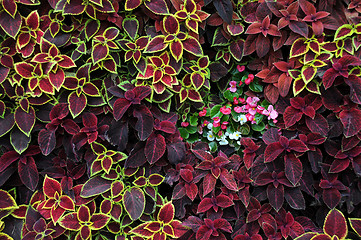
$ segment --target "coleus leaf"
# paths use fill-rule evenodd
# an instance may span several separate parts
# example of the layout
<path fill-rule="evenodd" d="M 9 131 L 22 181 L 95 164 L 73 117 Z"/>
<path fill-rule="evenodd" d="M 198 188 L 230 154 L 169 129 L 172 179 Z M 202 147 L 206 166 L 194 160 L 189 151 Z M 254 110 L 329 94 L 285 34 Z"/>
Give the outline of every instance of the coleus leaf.
<path fill-rule="evenodd" d="M 8 210 L 17 208 L 17 205 L 14 199 L 7 191 L 1 190 L 0 191 L 0 209 L 3 210 Z"/>
<path fill-rule="evenodd" d="M 340 114 L 339 116 L 342 123 L 344 127 L 343 132 L 346 137 L 350 137 L 355 135 L 356 134 L 361 130 L 361 126 L 360 122 L 361 120 L 361 110 L 354 108 L 353 108 L 349 110 L 343 110 Z"/>
<path fill-rule="evenodd" d="M 81 192 L 81 196 L 85 198 L 86 198 L 98 195 L 107 191 L 111 188 L 112 182 L 103 178 L 99 176 L 95 176 L 87 181 L 83 186 Z"/>
<path fill-rule="evenodd" d="M 361 235 L 361 219 L 355 218 L 349 218 L 349 222 L 353 230 L 357 233 L 360 238 Z"/>
<path fill-rule="evenodd" d="M 161 134 L 153 133 L 148 137 L 144 151 L 145 151 L 145 155 L 147 159 L 150 164 L 153 164 L 157 161 L 164 155 L 166 148 L 166 144 L 165 139 Z"/>
<path fill-rule="evenodd" d="M 26 136 L 30 136 L 31 131 L 35 124 L 35 111 L 33 107 L 31 106 L 28 111 L 29 112 L 25 112 L 21 107 L 17 107 L 15 111 L 15 122 L 16 124 L 19 128 Z"/>
<path fill-rule="evenodd" d="M 348 230 L 346 220 L 344 216 L 340 211 L 336 209 L 332 209 L 327 215 L 324 224 L 323 228 L 324 232 L 330 236 L 336 236 L 340 239 L 344 239 L 347 235 L 348 234 Z"/>
<path fill-rule="evenodd" d="M 50 131 L 46 129 L 43 129 L 39 132 L 38 139 L 39 146 L 43 154 L 44 155 L 46 156 L 50 154 L 54 149 L 56 145 L 56 140 L 55 131 Z"/>
<path fill-rule="evenodd" d="M 153 121 L 153 116 L 149 109 L 146 107 L 142 105 L 141 104 L 138 108 L 134 109 L 133 114 L 133 116 L 137 118 L 138 119 L 136 125 L 135 123 L 135 128 L 138 132 L 138 137 L 139 135 L 140 140 L 144 141 L 145 140 L 149 137 L 153 130 L 154 120 Z"/>
<path fill-rule="evenodd" d="M 140 188 L 133 187 L 125 192 L 123 198 L 123 202 L 125 209 L 133 221 L 136 220 L 142 215 L 145 208 L 145 197 L 143 192 Z"/>
<path fill-rule="evenodd" d="M 19 161 L 18 166 L 18 170 L 21 181 L 23 182 L 26 187 L 33 191 L 35 191 L 35 189 L 37 186 L 39 179 L 39 175 L 35 161 L 33 158 L 34 157 L 27 157 L 26 163 L 23 163 L 23 161 Z"/>

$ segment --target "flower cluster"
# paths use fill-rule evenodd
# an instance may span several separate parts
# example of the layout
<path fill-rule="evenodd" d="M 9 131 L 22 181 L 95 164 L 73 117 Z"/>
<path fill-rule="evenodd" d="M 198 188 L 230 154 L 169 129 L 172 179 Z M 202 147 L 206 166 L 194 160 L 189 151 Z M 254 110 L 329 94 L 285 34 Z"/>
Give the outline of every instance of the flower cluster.
<path fill-rule="evenodd" d="M 185 121 L 181 123 L 181 133 L 183 138 L 187 138 L 189 142 L 200 140 L 209 142 L 212 150 L 216 150 L 218 145 L 228 145 L 237 149 L 241 146 L 240 141 L 242 137 L 257 137 L 268 128 L 277 122 L 278 112 L 265 100 L 261 100 L 261 96 L 248 96 L 244 94 L 244 88 L 249 88 L 246 90 L 256 90 L 261 87 L 258 83 L 253 74 L 249 74 L 245 72 L 244 66 L 237 66 L 235 71 L 237 78 L 234 77 L 229 83 L 229 87 L 218 97 L 222 100 L 222 104 L 214 104 L 210 103 L 200 111 L 195 113 Z M 241 78 L 239 74 L 243 74 Z"/>

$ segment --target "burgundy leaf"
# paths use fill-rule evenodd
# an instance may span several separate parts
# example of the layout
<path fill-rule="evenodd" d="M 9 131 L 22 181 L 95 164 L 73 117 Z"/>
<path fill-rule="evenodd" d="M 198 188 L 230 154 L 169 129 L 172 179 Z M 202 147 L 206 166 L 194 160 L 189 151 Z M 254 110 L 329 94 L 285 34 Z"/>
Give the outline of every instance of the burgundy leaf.
<path fill-rule="evenodd" d="M 152 133 L 148 138 L 144 149 L 145 155 L 147 159 L 150 164 L 154 164 L 157 161 L 163 156 L 165 152 L 166 146 L 165 138 L 160 134 L 158 134 Z"/>
<path fill-rule="evenodd" d="M 130 217 L 133 221 L 136 220 L 142 215 L 145 208 L 145 197 L 143 191 L 138 188 L 133 187 L 124 193 L 123 200 L 123 202 L 125 209 L 128 213 Z"/>
<path fill-rule="evenodd" d="M 153 130 L 153 126 L 154 122 L 152 114 L 148 108 L 142 105 L 133 110 L 133 116 L 137 118 L 138 119 L 136 125 L 135 123 L 135 128 L 138 132 L 139 139 L 142 141 L 146 140 L 149 137 Z"/>

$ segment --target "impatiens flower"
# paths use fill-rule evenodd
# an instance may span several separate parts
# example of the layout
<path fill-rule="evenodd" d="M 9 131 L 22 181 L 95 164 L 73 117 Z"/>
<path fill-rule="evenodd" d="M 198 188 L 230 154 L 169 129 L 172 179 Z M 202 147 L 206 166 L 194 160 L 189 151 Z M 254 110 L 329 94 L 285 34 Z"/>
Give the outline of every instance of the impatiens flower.
<path fill-rule="evenodd" d="M 262 114 L 268 116 L 268 120 L 272 119 L 275 120 L 278 116 L 278 112 L 275 110 L 274 109 L 272 105 L 269 105 L 267 110 L 265 110 L 267 109 L 263 110 Z"/>
<path fill-rule="evenodd" d="M 227 126 L 228 122 L 223 122 L 221 126 L 221 129 L 225 130 L 226 128 L 227 130 Z"/>
<path fill-rule="evenodd" d="M 186 127 L 189 126 L 189 122 L 182 122 L 181 125 L 182 127 Z"/>
<path fill-rule="evenodd" d="M 244 65 L 240 66 L 242 65 L 238 65 L 237 68 L 237 69 L 239 72 L 243 72 L 245 70 L 245 66 Z"/>
<path fill-rule="evenodd" d="M 202 111 L 199 112 L 199 116 L 202 117 L 206 115 L 207 113 L 206 107 L 204 107 Z"/>
<path fill-rule="evenodd" d="M 247 118 L 246 115 L 240 115 L 237 120 L 239 121 L 241 125 L 242 125 L 247 122 Z"/>
<path fill-rule="evenodd" d="M 224 106 L 220 108 L 220 112 L 221 112 L 225 115 L 227 115 L 231 114 L 231 109 L 226 107 L 227 106 Z"/>
<path fill-rule="evenodd" d="M 241 137 L 241 133 L 238 131 L 235 132 L 230 134 L 229 137 L 230 139 L 237 140 Z"/>
<path fill-rule="evenodd" d="M 213 141 L 215 138 L 214 134 L 213 134 L 211 130 L 209 133 L 208 131 L 207 137 L 208 141 Z"/>
<path fill-rule="evenodd" d="M 230 88 L 227 89 L 230 90 L 232 92 L 236 92 L 237 90 L 237 82 L 235 81 L 230 81 L 229 86 L 230 84 Z"/>

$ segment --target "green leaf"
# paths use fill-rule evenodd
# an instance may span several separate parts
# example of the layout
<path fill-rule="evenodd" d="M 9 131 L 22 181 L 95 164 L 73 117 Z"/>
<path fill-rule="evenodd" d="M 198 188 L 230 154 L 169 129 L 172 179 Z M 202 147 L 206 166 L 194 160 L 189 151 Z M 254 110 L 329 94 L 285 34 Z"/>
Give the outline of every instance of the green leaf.
<path fill-rule="evenodd" d="M 265 125 L 262 121 L 260 124 L 252 124 L 252 130 L 260 132 L 264 130 L 265 129 Z"/>
<path fill-rule="evenodd" d="M 233 94 L 229 91 L 231 90 L 226 90 L 228 91 L 225 91 L 223 95 L 224 95 L 224 96 L 228 101 L 233 102 Z"/>
<path fill-rule="evenodd" d="M 263 86 L 259 84 L 257 80 L 253 80 L 255 81 L 251 82 L 249 86 L 250 90 L 252 90 L 254 92 L 262 92 L 263 90 Z"/>
<path fill-rule="evenodd" d="M 223 114 L 220 112 L 220 108 L 223 106 L 219 105 L 216 105 L 212 107 L 211 112 L 211 118 L 218 117 L 219 117 Z"/>
<path fill-rule="evenodd" d="M 209 143 L 210 151 L 213 152 L 217 151 L 217 143 L 213 141 L 214 142 L 211 142 Z"/>
<path fill-rule="evenodd" d="M 250 132 L 250 128 L 248 124 L 245 124 L 240 126 L 239 131 L 240 131 L 242 135 L 248 135 Z"/>
<path fill-rule="evenodd" d="M 190 117 L 190 121 L 189 121 L 191 126 L 197 126 L 198 124 L 198 116 L 196 115 L 194 115 Z"/>
<path fill-rule="evenodd" d="M 197 126 L 192 126 L 190 125 L 186 127 L 187 132 L 191 134 L 193 134 L 197 132 Z"/>
<path fill-rule="evenodd" d="M 180 134 L 183 139 L 188 139 L 189 135 L 188 131 L 184 128 L 180 128 L 179 130 Z"/>
<path fill-rule="evenodd" d="M 264 115 L 257 113 L 256 112 L 255 119 L 256 123 L 259 124 L 261 123 L 264 117 Z"/>

